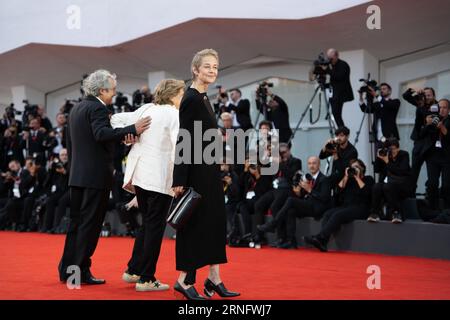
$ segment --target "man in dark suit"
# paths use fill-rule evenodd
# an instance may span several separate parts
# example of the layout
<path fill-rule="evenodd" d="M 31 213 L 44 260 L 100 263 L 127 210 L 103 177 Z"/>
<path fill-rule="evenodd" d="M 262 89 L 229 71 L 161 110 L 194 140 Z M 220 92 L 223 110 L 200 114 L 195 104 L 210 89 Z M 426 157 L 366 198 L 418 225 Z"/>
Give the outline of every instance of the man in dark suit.
<path fill-rule="evenodd" d="M 295 196 L 289 197 L 284 205 L 272 221 L 261 226 L 258 226 L 258 230 L 262 232 L 274 231 L 276 226 L 283 222 L 286 222 L 286 241 L 278 246 L 282 249 L 297 248 L 296 235 L 296 218 L 313 217 L 316 219 L 320 219 L 325 211 L 331 207 L 331 187 L 329 178 L 324 175 L 320 172 L 320 158 L 313 156 L 308 158 L 308 164 L 309 173 L 308 177 L 303 178 L 299 181 L 295 181 L 293 189 Z"/>
<path fill-rule="evenodd" d="M 226 107 L 226 110 L 231 113 L 232 113 L 233 117 L 233 126 L 242 128 L 244 131 L 253 127 L 250 116 L 250 103 L 248 99 L 241 99 L 242 94 L 239 89 L 233 89 L 229 91 L 231 100 Z"/>
<path fill-rule="evenodd" d="M 70 111 L 67 140 L 70 169 L 69 177 L 70 197 L 71 201 L 69 230 L 66 238 L 64 250 L 59 266 L 60 281 L 66 281 L 70 275 L 66 269 L 70 266 L 79 266 L 81 273 L 81 283 L 88 284 L 103 284 L 106 280 L 94 278 L 90 271 L 91 259 L 96 247 L 107 208 L 109 195 L 113 182 L 113 155 L 115 142 L 123 140 L 132 141 L 131 136 L 139 135 L 149 127 L 151 119 L 145 118 L 138 120 L 135 125 L 115 129 L 111 127 L 107 109 L 116 93 L 116 81 L 114 75 L 105 70 L 97 70 L 86 78 L 83 82 L 83 87 L 86 97 L 75 107 Z"/>
<path fill-rule="evenodd" d="M 380 94 L 379 96 L 373 88 L 369 87 L 369 95 L 366 97 L 367 103 L 363 100 L 363 94 L 360 91 L 360 107 L 363 112 L 374 114 L 373 125 L 372 124 L 373 141 L 381 141 L 381 137 L 389 138 L 393 137 L 399 139 L 399 134 L 396 122 L 396 118 L 400 107 L 400 99 L 391 99 L 391 94 L 392 90 L 390 85 L 386 83 L 380 83 Z"/>
<path fill-rule="evenodd" d="M 325 71 L 330 75 L 330 83 L 332 90 L 332 97 L 330 97 L 330 102 L 334 118 L 338 127 L 344 126 L 344 122 L 342 118 L 342 110 L 344 102 L 352 101 L 354 97 L 350 81 L 350 68 L 348 64 L 344 61 L 339 58 L 339 52 L 335 49 L 330 49 L 326 52 L 332 66 Z"/>

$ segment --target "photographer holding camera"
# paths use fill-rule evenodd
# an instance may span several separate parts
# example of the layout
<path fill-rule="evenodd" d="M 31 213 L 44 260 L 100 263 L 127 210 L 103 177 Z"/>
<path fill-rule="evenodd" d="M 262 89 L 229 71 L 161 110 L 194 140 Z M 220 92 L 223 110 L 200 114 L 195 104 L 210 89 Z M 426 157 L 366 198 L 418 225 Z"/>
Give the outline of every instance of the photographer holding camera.
<path fill-rule="evenodd" d="M 341 199 L 341 206 L 330 209 L 325 212 L 321 223 L 322 225 L 321 231 L 316 236 L 308 236 L 304 237 L 305 243 L 312 245 L 323 252 L 327 252 L 327 245 L 332 234 L 339 230 L 340 226 L 343 224 L 349 223 L 357 219 L 363 219 L 367 218 L 368 208 L 369 210 L 372 190 L 374 183 L 374 179 L 370 176 L 365 176 L 366 168 L 365 164 L 360 159 L 354 159 L 350 161 L 350 166 L 346 168 L 344 176 L 338 185 L 339 190 L 338 195 Z"/>
<path fill-rule="evenodd" d="M 356 148 L 349 141 L 350 130 L 346 126 L 340 127 L 335 131 L 335 139 L 329 139 L 321 150 L 319 156 L 320 159 L 325 159 L 329 157 L 333 157 L 332 167 L 332 171 L 330 177 L 331 185 L 333 189 L 337 186 L 338 182 L 344 177 L 345 173 L 345 169 L 349 166 L 350 160 L 358 158 L 358 152 Z"/>
<path fill-rule="evenodd" d="M 20 115 L 23 113 L 22 112 L 15 109 L 13 103 L 12 103 L 5 109 L 5 113 L 3 115 L 2 119 L 0 119 L 0 135 L 3 135 L 5 130 L 13 126 L 17 129 L 19 133 L 21 132 L 22 128 L 22 122 L 18 120 L 14 119 L 16 115 Z"/>
<path fill-rule="evenodd" d="M 228 99 L 228 95 L 221 86 L 218 86 L 219 90 L 217 101 L 214 105 L 216 112 L 219 111 L 221 115 L 222 113 L 227 112 L 232 115 L 232 126 L 235 128 L 241 128 L 245 131 L 253 127 L 251 122 L 250 111 L 250 101 L 247 99 L 242 99 L 242 93 L 239 89 L 235 88 L 230 90 L 229 92 L 231 100 Z"/>
<path fill-rule="evenodd" d="M 4 205 L 4 206 L 0 211 L 0 230 L 2 230 L 9 227 L 10 224 L 13 224 L 13 231 L 16 227 L 16 223 L 20 220 L 20 213 L 23 208 L 23 201 L 20 201 L 21 191 L 24 192 L 21 183 L 22 179 L 29 173 L 22 169 L 20 162 L 17 160 L 11 160 L 8 164 L 8 170 L 1 173 L 2 182 L 2 186 L 3 192 L 7 192 L 7 200 Z"/>
<path fill-rule="evenodd" d="M 400 107 L 400 100 L 391 98 L 392 89 L 390 85 L 386 83 L 381 83 L 379 87 L 379 95 L 377 92 L 377 88 L 369 85 L 363 87 L 359 90 L 360 98 L 360 107 L 362 112 L 374 114 L 374 118 L 371 130 L 373 135 L 373 141 L 380 142 L 384 136 L 386 138 L 394 137 L 399 139 L 399 134 L 396 122 L 396 118 Z M 365 90 L 362 88 L 368 88 Z M 376 82 L 374 82 L 375 86 Z"/>
<path fill-rule="evenodd" d="M 24 160 L 22 150 L 20 146 L 20 138 L 18 134 L 18 130 L 16 126 L 11 126 L 5 130 L 3 138 L 0 142 L 0 148 L 1 152 L 0 157 L 0 170 L 4 170 L 7 169 L 9 162 L 16 159 L 22 164 Z"/>
<path fill-rule="evenodd" d="M 437 103 L 434 89 L 429 87 L 416 91 L 409 87 L 402 97 L 411 104 L 416 107 L 415 120 L 413 130 L 410 137 L 414 142 L 414 146 L 412 152 L 412 159 L 411 180 L 413 184 L 412 196 L 415 197 L 415 192 L 417 188 L 417 183 L 423 163 L 425 162 L 423 150 L 425 142 L 424 140 L 420 138 L 420 133 L 425 123 L 425 119 L 431 106 Z"/>
<path fill-rule="evenodd" d="M 279 162 L 279 170 L 275 175 L 273 181 L 273 190 L 266 193 L 255 203 L 255 215 L 259 217 L 263 218 L 265 213 L 269 210 L 273 217 L 277 216 L 278 212 L 283 206 L 290 195 L 293 195 L 292 186 L 294 177 L 297 172 L 302 169 L 302 164 L 301 160 L 292 156 L 290 146 L 285 143 L 279 143 L 279 157 L 274 157 L 274 160 Z M 286 238 L 286 229 L 284 224 L 278 226 L 277 233 L 279 239 L 279 243 L 283 243 Z"/>
<path fill-rule="evenodd" d="M 45 166 L 45 151 L 47 150 L 46 143 L 47 135 L 45 129 L 41 127 L 41 124 L 39 118 L 34 118 L 29 121 L 29 127 L 25 127 L 23 132 L 21 144 L 21 148 L 25 149 L 27 157 L 28 156 L 36 154 L 39 155 L 40 163 L 41 165 Z"/>
<path fill-rule="evenodd" d="M 66 115 L 62 113 L 58 113 L 56 116 L 56 120 L 57 126 L 53 128 L 53 130 L 49 132 L 49 137 L 55 141 L 54 146 L 51 151 L 51 154 L 55 157 L 57 157 L 60 153 L 63 148 L 66 148 L 67 125 L 67 120 Z"/>
<path fill-rule="evenodd" d="M 260 84 L 256 92 L 256 96 L 257 98 L 256 102 L 257 108 L 261 113 L 265 115 L 265 120 L 269 121 L 273 123 L 275 129 L 279 130 L 279 142 L 283 142 L 287 143 L 292 135 L 292 130 L 290 126 L 289 118 L 289 114 L 288 107 L 285 101 L 280 97 L 272 93 L 272 91 L 268 88 L 273 87 L 273 84 L 268 82 L 264 82 Z M 271 99 L 266 103 L 266 102 L 269 97 Z"/>
<path fill-rule="evenodd" d="M 282 223 L 286 223 L 286 241 L 278 246 L 279 248 L 288 249 L 297 247 L 296 234 L 296 218 L 313 217 L 318 220 L 326 210 L 330 208 L 331 204 L 331 188 L 329 178 L 324 175 L 320 172 L 320 158 L 313 156 L 308 158 L 308 167 L 309 173 L 305 174 L 298 172 L 293 178 L 293 185 L 292 190 L 294 195 L 289 197 L 286 202 L 273 220 L 263 225 L 257 227 L 260 232 L 273 232 L 277 226 Z"/>
<path fill-rule="evenodd" d="M 383 202 L 387 202 L 387 217 L 392 219 L 392 223 L 401 223 L 403 220 L 400 211 L 400 206 L 402 201 L 407 198 L 411 191 L 410 178 L 411 171 L 409 163 L 409 156 L 408 151 L 400 150 L 399 145 L 399 141 L 395 138 L 389 138 L 383 144 L 382 148 L 377 151 L 377 158 L 375 162 L 375 172 L 379 172 L 379 182 L 374 185 L 372 193 L 372 204 L 369 216 L 367 220 L 370 222 L 379 222 L 382 210 Z"/>
<path fill-rule="evenodd" d="M 450 136 L 449 100 L 445 99 L 441 99 L 438 104 L 431 106 L 428 114 L 425 119 L 425 124 L 419 134 L 419 138 L 424 140 L 424 144 L 422 150 L 426 164 L 428 177 L 427 188 L 428 199 L 430 208 L 434 210 L 439 209 L 439 180 L 442 175 L 442 195 L 445 202 L 445 209 L 450 208 Z"/>
<path fill-rule="evenodd" d="M 46 184 L 48 196 L 46 203 L 46 209 L 44 215 L 43 221 L 40 232 L 55 232 L 61 221 L 61 220 L 65 213 L 69 203 L 68 180 L 68 158 L 67 149 L 62 149 L 59 154 L 59 157 L 54 159 L 51 166 Z"/>
<path fill-rule="evenodd" d="M 345 125 L 342 116 L 343 103 L 354 100 L 354 97 L 350 81 L 350 68 L 347 62 L 339 59 L 339 53 L 336 49 L 330 48 L 326 53 L 330 63 L 328 66 L 322 66 L 325 72 L 330 75 L 330 83 L 332 90 L 332 94 L 329 100 L 331 105 L 332 111 L 337 127 L 341 127 Z"/>

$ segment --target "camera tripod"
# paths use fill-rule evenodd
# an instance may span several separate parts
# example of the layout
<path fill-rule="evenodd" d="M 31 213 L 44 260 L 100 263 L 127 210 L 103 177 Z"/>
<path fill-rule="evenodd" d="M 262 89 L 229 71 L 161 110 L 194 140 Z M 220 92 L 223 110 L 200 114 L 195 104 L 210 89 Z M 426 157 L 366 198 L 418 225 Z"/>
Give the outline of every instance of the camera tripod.
<path fill-rule="evenodd" d="M 334 137 L 334 133 L 337 127 L 334 117 L 331 111 L 331 106 L 329 101 L 327 97 L 326 90 L 329 86 L 325 81 L 325 80 L 319 77 L 318 79 L 318 84 L 315 90 L 313 95 L 309 101 L 304 111 L 301 115 L 299 120 L 292 134 L 287 143 L 291 143 L 291 142 L 309 110 L 310 116 L 310 123 L 313 124 L 317 123 L 320 119 L 322 103 L 322 96 L 325 103 L 326 109 L 326 115 L 325 120 L 328 120 L 328 126 L 330 137 Z M 319 95 L 319 107 L 317 119 L 313 121 L 312 114 L 312 104 L 317 95 Z M 327 158 L 327 164 L 325 172 L 328 174 L 330 167 L 330 158 Z"/>

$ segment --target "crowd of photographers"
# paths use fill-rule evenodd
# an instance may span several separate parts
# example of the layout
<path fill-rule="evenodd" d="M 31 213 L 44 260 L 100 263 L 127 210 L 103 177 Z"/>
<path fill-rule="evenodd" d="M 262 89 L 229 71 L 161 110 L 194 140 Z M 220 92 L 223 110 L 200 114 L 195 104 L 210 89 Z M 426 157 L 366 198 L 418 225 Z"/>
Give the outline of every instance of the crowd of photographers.
<path fill-rule="evenodd" d="M 253 124 L 250 115 L 250 100 L 242 98 L 240 89 L 226 90 L 220 86 L 214 106 L 222 135 L 224 151 L 230 150 L 236 141 L 231 133 L 237 129 L 247 130 L 257 126 L 259 132 L 271 136 L 274 129 L 278 129 L 279 154 L 273 154 L 269 144 L 258 143 L 258 148 L 262 148 L 267 159 L 278 162 L 279 170 L 273 175 L 265 175 L 260 172 L 264 164 L 251 162 L 248 153 L 245 164 L 235 164 L 237 159 L 227 159 L 221 166 L 223 186 L 227 211 L 228 239 L 230 245 L 243 246 L 267 244 L 266 232 L 276 232 L 277 242 L 271 245 L 286 249 L 297 247 L 296 234 L 296 218 L 310 217 L 321 221 L 322 227 L 317 235 L 304 235 L 304 242 L 326 252 L 329 239 L 342 225 L 357 219 L 365 219 L 370 222 L 389 220 L 393 223 L 402 223 L 405 219 L 405 200 L 416 196 L 417 181 L 422 165 L 426 165 L 428 179 L 426 183 L 426 200 L 417 201 L 422 220 L 449 224 L 450 194 L 450 138 L 449 101 L 445 99 L 437 100 L 432 87 L 417 91 L 408 88 L 402 97 L 416 109 L 414 126 L 411 137 L 415 144 L 411 153 L 401 149 L 396 119 L 401 100 L 391 98 L 391 85 L 368 80 L 360 90 L 360 110 L 372 117 L 370 141 L 373 147 L 374 163 L 366 164 L 358 158 L 358 150 L 350 141 L 350 130 L 344 125 L 340 114 L 344 102 L 354 98 L 347 91 L 348 65 L 338 58 L 338 53 L 330 48 L 329 56 L 335 60 L 317 62 L 318 77 L 331 73 L 337 88 L 339 80 L 346 82 L 341 89 L 345 96 L 335 92 L 330 100 L 332 112 L 341 125 L 334 132 L 334 137 L 326 141 L 316 155 L 309 156 L 306 164 L 291 154 L 292 131 L 290 126 L 288 106 L 282 98 L 271 91 L 272 84 L 267 82 L 260 84 L 256 92 L 256 106 L 262 119 Z M 56 116 L 56 126 L 47 118 L 42 107 L 26 104 L 21 121 L 16 120 L 19 113 L 11 104 L 0 121 L 0 229 L 62 233 L 67 229 L 65 216 L 70 204 L 67 182 L 67 173 L 66 124 L 73 102 L 69 100 Z M 124 159 L 130 148 L 120 142 L 116 147 L 115 164 L 115 184 L 110 197 L 109 209 L 117 212 L 121 222 L 126 226 L 126 235 L 134 235 L 139 227 L 139 210 L 133 196 L 122 189 Z M 141 105 L 153 101 L 148 86 L 134 92 L 131 105 L 125 95 L 118 93 L 114 105 L 108 107 L 111 113 L 133 111 Z M 327 70 L 321 66 L 326 62 L 338 66 L 339 72 Z M 321 161 L 327 161 L 330 173 L 320 172 Z M 367 173 L 373 164 L 377 179 Z M 105 223 L 102 235 L 108 235 L 110 231 Z M 248 152 L 248 139 L 244 143 Z"/>

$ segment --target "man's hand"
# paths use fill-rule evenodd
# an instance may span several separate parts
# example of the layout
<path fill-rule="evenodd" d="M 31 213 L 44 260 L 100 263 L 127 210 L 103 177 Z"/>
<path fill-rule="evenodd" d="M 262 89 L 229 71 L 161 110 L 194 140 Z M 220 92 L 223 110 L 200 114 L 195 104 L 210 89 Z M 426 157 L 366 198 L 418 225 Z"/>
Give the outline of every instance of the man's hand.
<path fill-rule="evenodd" d="M 387 165 L 388 161 L 389 163 L 389 159 L 388 155 L 384 156 L 381 156 L 378 151 L 377 156 L 377 157 L 384 161 Z"/>
<path fill-rule="evenodd" d="M 30 135 L 29 131 L 23 131 L 22 138 L 25 140 L 29 139 L 29 135 Z"/>
<path fill-rule="evenodd" d="M 301 186 L 298 185 L 293 187 L 293 192 L 298 196 L 300 196 L 301 192 Z"/>
<path fill-rule="evenodd" d="M 57 168 L 56 171 L 57 172 L 64 175 L 66 174 L 66 170 L 63 168 Z"/>
<path fill-rule="evenodd" d="M 134 134 L 127 134 L 125 137 L 125 139 L 123 141 L 124 144 L 129 145 L 136 144 L 134 143 L 138 142 L 138 137 L 133 135 Z"/>
<path fill-rule="evenodd" d="M 368 88 L 368 92 L 374 97 L 376 97 L 376 92 L 373 88 L 369 86 Z"/>
<path fill-rule="evenodd" d="M 307 193 L 311 193 L 312 189 L 312 186 L 310 182 L 308 181 L 301 181 L 300 184 L 301 188 L 305 190 Z"/>
<path fill-rule="evenodd" d="M 229 176 L 225 176 L 223 179 L 227 185 L 231 185 L 232 183 L 232 178 Z"/>
<path fill-rule="evenodd" d="M 149 128 L 152 120 L 150 116 L 144 118 L 142 118 L 138 120 L 135 124 L 135 127 L 137 135 L 139 135 Z"/>
<path fill-rule="evenodd" d="M 429 116 L 426 116 L 425 120 L 427 125 L 431 125 L 433 120 L 433 117 L 431 115 L 427 115 Z"/>
<path fill-rule="evenodd" d="M 183 193 L 184 189 L 184 187 L 182 186 L 176 186 L 178 187 L 173 187 L 172 189 L 173 193 L 174 191 L 175 197 L 176 198 Z"/>
<path fill-rule="evenodd" d="M 132 200 L 125 205 L 127 209 L 128 210 L 133 207 L 138 208 L 138 206 L 137 197 L 135 196 Z"/>

